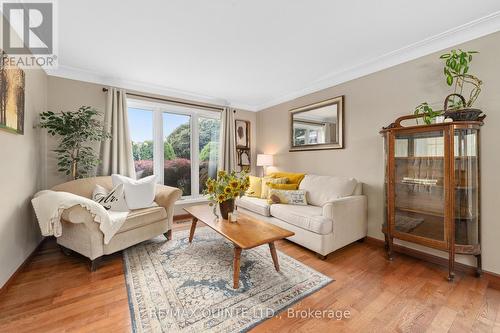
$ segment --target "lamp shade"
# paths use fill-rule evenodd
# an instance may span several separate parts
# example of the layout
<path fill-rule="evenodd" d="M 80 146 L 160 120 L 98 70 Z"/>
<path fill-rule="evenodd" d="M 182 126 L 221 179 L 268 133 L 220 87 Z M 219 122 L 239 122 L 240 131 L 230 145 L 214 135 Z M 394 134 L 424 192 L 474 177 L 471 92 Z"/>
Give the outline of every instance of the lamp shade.
<path fill-rule="evenodd" d="M 257 154 L 257 161 L 256 165 L 259 166 L 272 166 L 273 164 L 273 155 L 267 154 Z"/>

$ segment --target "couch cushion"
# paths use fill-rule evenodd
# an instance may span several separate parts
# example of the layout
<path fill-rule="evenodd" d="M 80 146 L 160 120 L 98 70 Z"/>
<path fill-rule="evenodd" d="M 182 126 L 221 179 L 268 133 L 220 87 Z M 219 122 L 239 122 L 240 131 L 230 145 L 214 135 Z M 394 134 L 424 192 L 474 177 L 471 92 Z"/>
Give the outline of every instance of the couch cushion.
<path fill-rule="evenodd" d="M 142 209 L 132 210 L 129 214 L 123 226 L 119 229 L 117 233 L 120 233 L 150 224 L 162 220 L 167 219 L 167 213 L 165 209 L 160 206 L 155 207 L 151 207 Z"/>
<path fill-rule="evenodd" d="M 319 234 L 328 234 L 332 232 L 333 228 L 333 221 L 330 219 L 322 216 L 322 208 L 310 205 L 306 206 L 302 206 L 282 204 L 272 204 L 270 210 L 271 216 L 309 231 Z"/>
<path fill-rule="evenodd" d="M 267 199 L 256 198 L 254 197 L 243 196 L 243 197 L 237 199 L 236 201 L 236 205 L 243 208 L 259 214 L 265 216 L 270 216 L 270 206 L 267 201 Z"/>
<path fill-rule="evenodd" d="M 305 175 L 304 173 L 300 173 L 282 172 L 274 172 L 268 175 L 271 177 L 276 178 L 288 178 L 288 183 L 291 184 L 300 184 L 300 183 L 303 179 Z"/>
<path fill-rule="evenodd" d="M 307 191 L 307 200 L 309 204 L 316 206 L 322 206 L 326 203 L 333 200 L 352 195 L 355 189 L 357 183 L 356 179 L 330 176 L 306 175 L 300 184 L 299 189 Z"/>

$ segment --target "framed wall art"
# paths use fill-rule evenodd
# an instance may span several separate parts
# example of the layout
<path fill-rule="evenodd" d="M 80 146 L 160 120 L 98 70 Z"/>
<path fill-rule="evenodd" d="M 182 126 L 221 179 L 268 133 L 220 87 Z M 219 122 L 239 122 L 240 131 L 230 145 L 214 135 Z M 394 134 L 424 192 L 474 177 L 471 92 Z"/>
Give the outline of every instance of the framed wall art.
<path fill-rule="evenodd" d="M 250 122 L 245 120 L 235 120 L 236 142 L 236 147 L 239 148 L 249 148 L 250 146 Z"/>
<path fill-rule="evenodd" d="M 23 70 L 16 66 L 9 65 L 5 63 L 6 55 L 4 51 L 0 50 L 1 59 L 0 60 L 0 129 L 6 130 L 13 133 L 24 134 L 25 81 L 25 74 Z"/>

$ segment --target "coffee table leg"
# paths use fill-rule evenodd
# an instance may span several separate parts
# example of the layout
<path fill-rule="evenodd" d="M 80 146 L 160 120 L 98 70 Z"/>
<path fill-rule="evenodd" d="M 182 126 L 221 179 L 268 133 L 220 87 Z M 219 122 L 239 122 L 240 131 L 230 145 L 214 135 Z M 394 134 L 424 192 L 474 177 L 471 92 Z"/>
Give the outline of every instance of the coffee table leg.
<path fill-rule="evenodd" d="M 276 271 L 280 272 L 279 271 L 279 265 L 278 258 L 276 250 L 274 243 L 275 242 L 270 242 L 269 245 L 270 250 L 272 258 Z"/>
<path fill-rule="evenodd" d="M 239 285 L 240 262 L 240 257 L 242 249 L 236 246 L 235 245 L 234 252 L 234 256 L 233 275 L 233 287 L 234 289 L 238 289 Z"/>
<path fill-rule="evenodd" d="M 193 218 L 190 230 L 189 241 L 191 243 L 194 236 L 194 231 L 195 233 L 196 226 L 198 219 L 194 217 Z"/>

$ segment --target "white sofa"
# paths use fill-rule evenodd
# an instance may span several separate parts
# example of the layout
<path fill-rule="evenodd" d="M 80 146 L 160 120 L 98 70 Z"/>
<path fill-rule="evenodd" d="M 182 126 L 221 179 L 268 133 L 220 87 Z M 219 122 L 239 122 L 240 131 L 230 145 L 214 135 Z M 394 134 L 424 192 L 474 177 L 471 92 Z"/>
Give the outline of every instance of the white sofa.
<path fill-rule="evenodd" d="M 289 240 L 301 245 L 315 252 L 323 259 L 330 253 L 351 243 L 366 237 L 367 233 L 367 197 L 362 194 L 362 184 L 353 179 L 329 176 L 306 175 L 299 185 L 299 189 L 306 190 L 307 206 L 280 204 L 268 204 L 267 199 L 244 196 L 236 201 L 238 211 L 289 230 L 295 233 Z"/>

